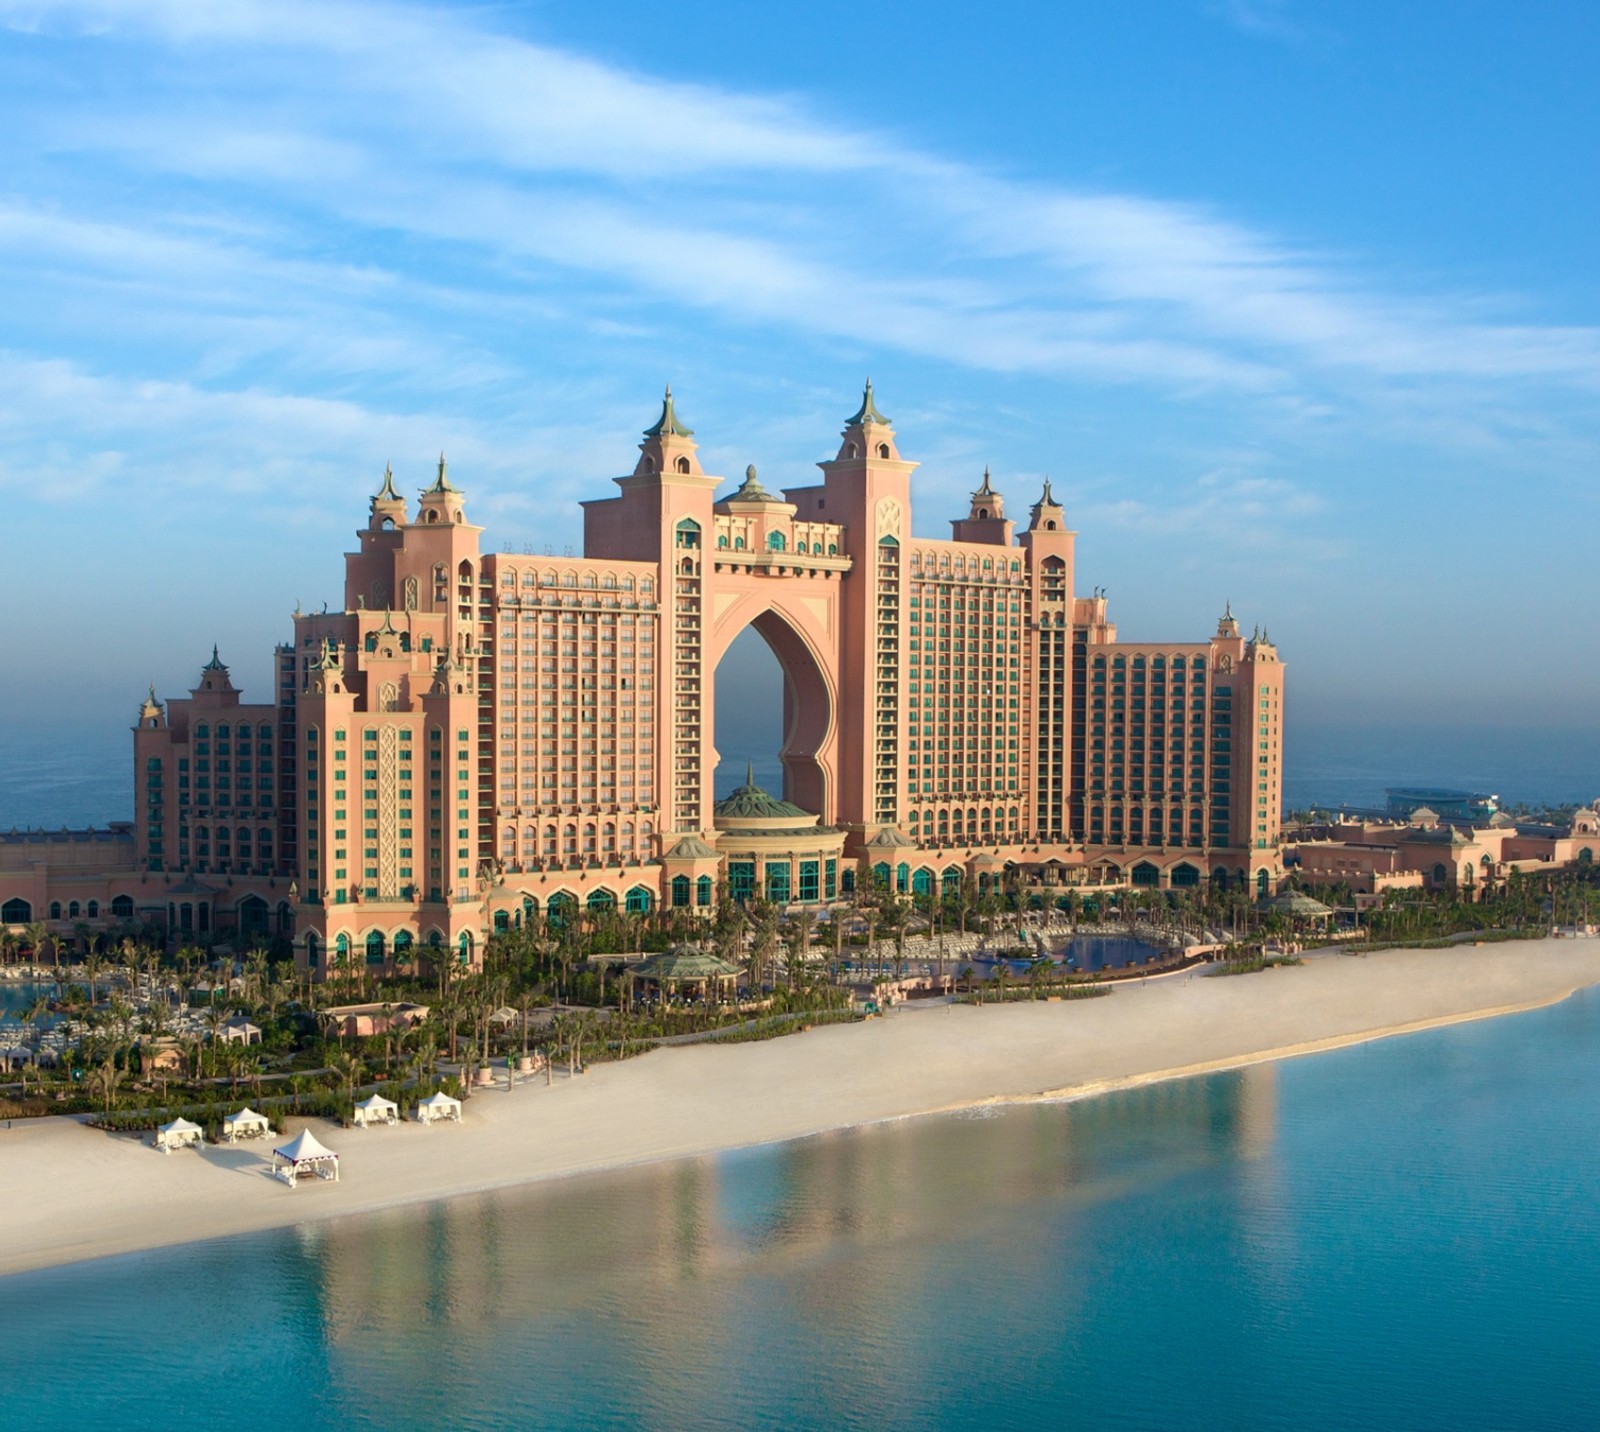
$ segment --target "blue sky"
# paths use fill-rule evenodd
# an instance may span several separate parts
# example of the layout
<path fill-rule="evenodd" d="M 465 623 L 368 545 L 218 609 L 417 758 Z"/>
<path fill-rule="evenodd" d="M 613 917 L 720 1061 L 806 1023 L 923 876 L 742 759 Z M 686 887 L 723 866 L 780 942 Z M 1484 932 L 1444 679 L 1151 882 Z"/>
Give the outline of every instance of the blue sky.
<path fill-rule="evenodd" d="M 576 549 L 579 499 L 609 492 L 670 380 L 711 472 L 757 463 L 768 486 L 805 482 L 871 375 L 916 476 L 918 530 L 944 535 L 986 465 L 1019 512 L 1049 474 L 1078 531 L 1080 587 L 1105 586 L 1127 637 L 1203 638 L 1226 598 L 1248 626 L 1264 621 L 1291 666 L 1296 719 L 1575 723 L 1600 695 L 1587 603 L 1596 563 L 1600 276 L 1596 250 L 1599 6 L 1177 0 L 1113 6 L 810 3 L 802 7 L 550 3 L 464 6 L 0 0 L 0 485 L 9 573 L 0 657 L 36 712 L 124 722 L 145 685 L 186 688 L 214 642 L 259 695 L 293 606 L 338 598 L 342 552 L 386 463 L 415 491 L 443 448 L 493 546 Z"/>

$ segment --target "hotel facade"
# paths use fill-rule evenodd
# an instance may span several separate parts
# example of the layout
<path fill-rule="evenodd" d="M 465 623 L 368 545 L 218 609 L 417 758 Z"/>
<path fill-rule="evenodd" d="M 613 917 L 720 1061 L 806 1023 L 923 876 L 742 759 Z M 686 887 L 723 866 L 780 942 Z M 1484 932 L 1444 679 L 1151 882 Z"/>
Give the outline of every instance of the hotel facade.
<path fill-rule="evenodd" d="M 293 641 L 277 649 L 274 700 L 247 706 L 216 653 L 188 698 L 145 701 L 135 733 L 137 806 L 126 870 L 107 884 L 178 938 L 255 932 L 290 936 L 301 969 L 315 975 L 351 961 L 390 966 L 432 945 L 474 962 L 493 931 L 584 909 L 711 911 L 722 894 L 826 905 L 873 878 L 910 898 L 1000 884 L 1273 887 L 1279 878 L 1284 667 L 1264 633 L 1247 639 L 1229 611 L 1197 642 L 1120 643 L 1103 595 L 1078 595 L 1073 532 L 1048 483 L 1018 528 L 987 472 L 946 541 L 912 535 L 912 471 L 869 386 L 816 483 L 769 493 L 753 467 L 722 497 L 669 393 L 615 495 L 585 502 L 582 557 L 541 557 L 489 551 L 444 463 L 414 504 L 385 476 L 346 565 L 340 610 L 295 614 Z M 747 787 L 718 806 L 713 674 L 732 641 L 753 625 L 774 652 L 784 674 L 783 799 Z"/>

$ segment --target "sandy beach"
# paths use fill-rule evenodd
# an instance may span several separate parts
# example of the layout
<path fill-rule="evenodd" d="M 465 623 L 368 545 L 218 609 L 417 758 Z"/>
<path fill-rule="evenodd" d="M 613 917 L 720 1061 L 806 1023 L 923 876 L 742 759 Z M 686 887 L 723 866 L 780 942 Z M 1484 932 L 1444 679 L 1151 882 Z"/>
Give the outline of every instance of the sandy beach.
<path fill-rule="evenodd" d="M 470 1099 L 462 1125 L 345 1130 L 314 1120 L 316 1136 L 341 1155 L 341 1182 L 312 1182 L 293 1190 L 267 1173 L 272 1140 L 161 1156 L 144 1140 L 102 1133 L 68 1120 L 21 1121 L 0 1132 L 0 1204 L 6 1219 L 0 1274 L 420 1202 L 515 1184 L 800 1137 L 838 1128 L 995 1102 L 1084 1096 L 1129 1085 L 1254 1063 L 1552 1003 L 1600 980 L 1600 939 L 1563 940 L 1313 958 L 1303 965 L 1234 978 L 1180 976 L 1121 986 L 1108 998 L 1075 1002 L 905 1008 L 865 1025 L 828 1027 L 764 1043 L 665 1049 L 546 1087 L 543 1079 Z"/>

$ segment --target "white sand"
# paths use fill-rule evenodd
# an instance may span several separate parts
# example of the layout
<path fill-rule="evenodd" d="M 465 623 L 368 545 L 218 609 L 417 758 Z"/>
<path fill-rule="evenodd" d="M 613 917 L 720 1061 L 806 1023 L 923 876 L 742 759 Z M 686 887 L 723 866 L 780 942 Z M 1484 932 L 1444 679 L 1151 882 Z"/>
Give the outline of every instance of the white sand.
<path fill-rule="evenodd" d="M 62 1119 L 23 1121 L 0 1131 L 0 1274 L 123 1252 L 343 1215 L 553 1177 L 788 1139 L 835 1128 L 992 1102 L 1076 1095 L 1273 1059 L 1554 1002 L 1600 979 L 1600 940 L 1587 939 L 1314 958 L 1304 965 L 1235 978 L 1181 976 L 1121 986 L 1107 999 L 903 1010 L 862 1026 L 835 1026 L 763 1043 L 665 1049 L 546 1087 L 542 1080 L 469 1099 L 463 1125 L 344 1130 L 316 1121 L 316 1135 L 341 1155 L 341 1182 L 307 1182 L 294 1191 L 266 1174 L 273 1138 L 250 1145 L 163 1156 L 131 1136 L 111 1136 Z"/>

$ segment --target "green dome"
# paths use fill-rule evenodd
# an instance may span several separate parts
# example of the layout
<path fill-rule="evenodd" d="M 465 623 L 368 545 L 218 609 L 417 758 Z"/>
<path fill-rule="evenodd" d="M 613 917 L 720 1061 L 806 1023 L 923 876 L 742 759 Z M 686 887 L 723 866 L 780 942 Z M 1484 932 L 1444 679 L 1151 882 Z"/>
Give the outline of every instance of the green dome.
<path fill-rule="evenodd" d="M 747 777 L 747 782 L 736 789 L 726 798 L 716 803 L 713 808 L 713 817 L 745 820 L 807 819 L 815 816 L 800 807 L 772 796 Z"/>

